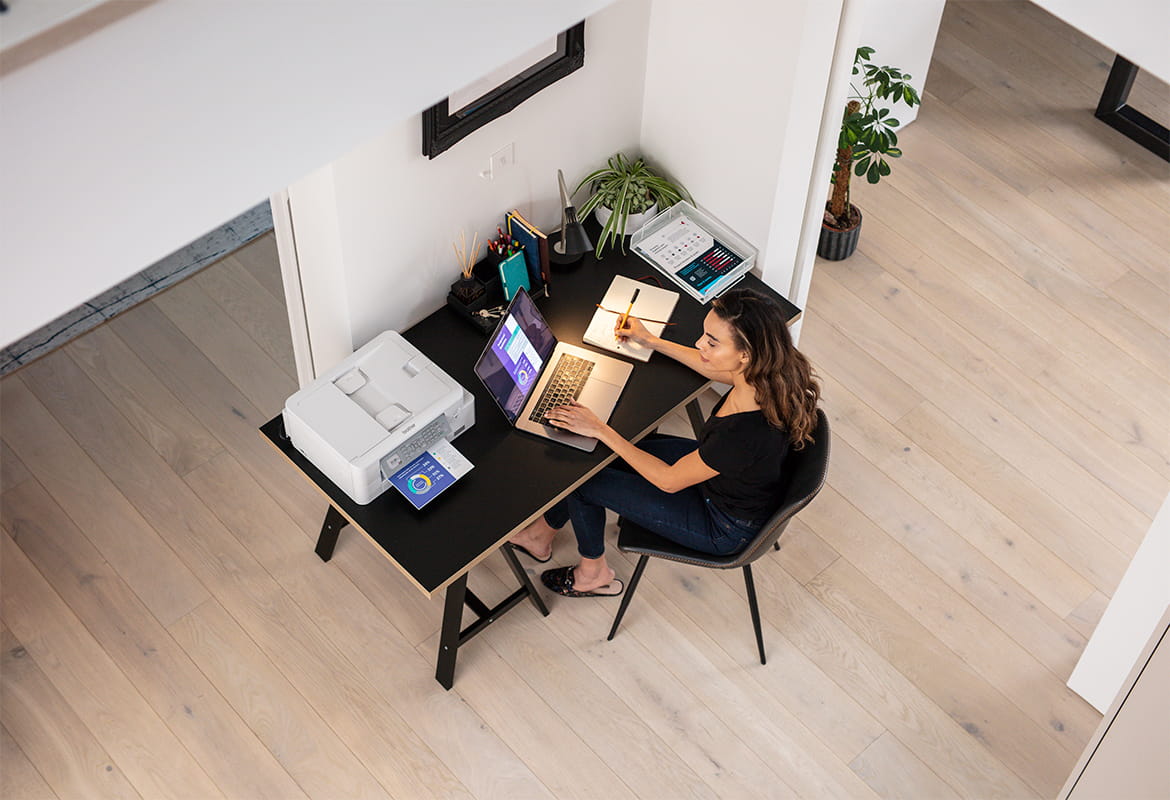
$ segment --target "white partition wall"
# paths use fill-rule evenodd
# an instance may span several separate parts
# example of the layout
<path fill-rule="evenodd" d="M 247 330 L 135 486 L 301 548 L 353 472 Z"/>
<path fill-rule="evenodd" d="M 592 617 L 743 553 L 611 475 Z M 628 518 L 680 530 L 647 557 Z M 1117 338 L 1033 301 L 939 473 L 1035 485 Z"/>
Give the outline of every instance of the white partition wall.
<path fill-rule="evenodd" d="M 305 311 L 316 371 L 324 369 L 385 329 L 404 329 L 441 306 L 458 272 L 451 245 L 464 230 L 469 241 L 477 231 L 481 240 L 495 232 L 508 208 L 517 208 L 546 231 L 560 222 L 555 170 L 563 169 L 568 181 L 575 181 L 617 150 L 637 150 L 642 101 L 649 0 L 621 0 L 587 19 L 585 66 L 536 94 L 511 112 L 475 132 L 432 160 L 421 155 L 421 122 L 418 114 L 407 116 L 376 137 L 289 187 L 288 195 L 301 281 L 321 287 L 321 296 L 305 291 Z M 516 163 L 495 172 L 493 180 L 480 177 L 494 152 L 512 144 Z"/>
<path fill-rule="evenodd" d="M 299 269 L 307 283 L 326 275 L 334 285 L 319 302 L 306 292 L 305 307 L 316 369 L 336 361 L 383 329 L 406 327 L 441 305 L 455 272 L 449 243 L 460 231 L 490 233 L 510 206 L 531 214 L 536 225 L 553 228 L 558 222 L 555 170 L 560 166 L 571 183 L 616 151 L 638 152 L 687 185 L 699 202 L 761 248 L 764 279 L 784 294 L 789 290 L 804 216 L 842 3 L 793 0 L 775 5 L 735 0 L 717 6 L 698 0 L 620 0 L 587 20 L 585 66 L 430 161 L 419 155 L 419 120 L 414 116 L 327 166 L 328 179 L 317 173 L 290 186 L 291 223 L 298 241 Z M 516 164 L 487 181 L 478 177 L 494 151 L 514 143 Z M 728 42 L 722 49 L 706 47 L 715 38 Z"/>
<path fill-rule="evenodd" d="M 1138 657 L 1170 604 L 1170 495 L 1159 510 L 1084 650 L 1068 681 L 1068 686 L 1100 711 L 1105 712 L 1113 702 Z"/>
<path fill-rule="evenodd" d="M 859 44 L 875 48 L 872 60 L 876 64 L 893 66 L 912 76 L 911 83 L 921 94 L 925 85 L 946 0 L 864 0 L 859 11 Z M 894 116 L 904 125 L 917 118 L 917 108 L 909 109 L 903 104 L 898 104 Z"/>
<path fill-rule="evenodd" d="M 686 184 L 700 204 L 759 248 L 762 279 L 782 293 L 789 294 L 823 110 L 842 5 L 841 1 L 764 3 L 734 0 L 714 4 L 701 0 L 657 1 L 652 10 L 641 138 L 644 151 L 665 169 Z"/>
<path fill-rule="evenodd" d="M 703 0 L 655 2 L 651 17 L 642 136 L 643 149 L 692 190 L 701 204 L 761 248 L 760 270 L 763 280 L 800 306 L 805 305 L 820 224 L 820 209 L 827 195 L 829 170 L 854 51 L 862 42 L 879 47 L 879 61 L 905 67 L 923 85 L 945 0 L 900 0 L 880 3 L 861 0 L 767 3 L 733 0 L 714 5 Z"/>
<path fill-rule="evenodd" d="M 1170 82 L 1170 5 L 1164 0 L 1113 0 L 1106 2 L 1099 0 L 1032 0 L 1037 5 L 1166 82 Z M 1168 109 L 1149 109 L 1161 123 L 1168 122 L 1161 114 Z"/>

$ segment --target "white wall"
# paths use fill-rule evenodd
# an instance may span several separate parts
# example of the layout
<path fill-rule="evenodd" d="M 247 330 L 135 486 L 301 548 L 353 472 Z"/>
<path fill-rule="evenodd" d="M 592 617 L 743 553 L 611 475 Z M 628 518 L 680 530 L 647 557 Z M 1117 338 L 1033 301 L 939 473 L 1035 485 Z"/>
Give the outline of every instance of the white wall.
<path fill-rule="evenodd" d="M 1170 603 L 1170 496 L 1167 496 L 1129 566 L 1071 675 L 1067 685 L 1100 711 L 1105 712 L 1110 706 Z"/>
<path fill-rule="evenodd" d="M 379 135 L 288 188 L 302 280 L 323 287 L 321 297 L 306 289 L 305 306 L 316 371 L 321 371 L 385 329 L 407 327 L 443 304 L 451 282 L 459 275 L 450 243 L 465 229 L 468 240 L 478 231 L 481 240 L 493 233 L 508 209 L 517 207 L 546 231 L 560 223 L 555 170 L 562 168 L 570 185 L 616 150 L 636 150 L 640 122 L 649 0 L 622 0 L 587 19 L 585 66 L 467 137 L 431 161 L 422 156 L 419 116 L 400 120 Z M 493 153 L 511 142 L 515 145 L 516 166 L 497 172 L 493 182 L 479 177 Z"/>
<path fill-rule="evenodd" d="M 1163 0 L 1033 0 L 1036 4 L 1091 37 L 1168 83 L 1170 79 L 1170 4 Z M 1156 110 L 1145 109 L 1156 119 L 1164 124 L 1165 120 Z"/>
<path fill-rule="evenodd" d="M 773 3 L 733 0 L 713 4 L 705 0 L 675 0 L 653 4 L 641 138 L 644 152 L 689 188 L 698 203 L 761 249 L 759 269 L 764 282 L 787 295 L 797 264 L 797 251 L 821 121 L 841 2 L 795 0 Z"/>
<path fill-rule="evenodd" d="M 1155 800 L 1170 797 L 1170 772 L 1166 764 L 1166 754 L 1170 752 L 1170 681 L 1170 611 L 1159 620 L 1148 643 L 1139 656 L 1113 703 L 1105 713 L 1095 734 L 1089 742 L 1058 796 L 1058 800 L 1097 800 L 1119 798 L 1138 800 Z"/>
<path fill-rule="evenodd" d="M 871 59 L 872 63 L 895 67 L 912 76 L 911 83 L 921 94 L 924 88 L 946 0 L 865 0 L 861 4 L 861 13 L 859 45 L 872 46 L 876 50 Z M 900 103 L 891 107 L 893 115 L 904 125 L 916 119 L 918 111 Z"/>
<path fill-rule="evenodd" d="M 13 341 L 233 217 L 305 175 L 422 110 L 460 86 L 606 5 L 609 0 L 531 0 L 392 2 L 281 3 L 262 0 L 226 4 L 201 0 L 159 0 L 75 43 L 0 78 L 0 345 Z"/>
<path fill-rule="evenodd" d="M 829 177 L 835 157 L 841 116 L 851 88 L 853 59 L 858 45 L 873 46 L 875 63 L 897 67 L 912 76 L 911 84 L 922 92 L 946 0 L 845 0 L 839 10 L 840 19 L 836 29 L 835 53 L 829 71 L 830 80 L 815 154 L 811 156 L 812 168 L 787 296 L 802 309 L 806 305 L 812 278 L 824 204 L 830 189 Z M 778 185 L 772 237 L 784 240 L 792 238 L 792 215 L 800 198 L 785 182 Z M 898 104 L 896 117 L 903 126 L 916 119 L 917 111 Z M 792 327 L 793 338 L 799 342 L 802 321 Z M 820 10 L 823 15 L 838 11 L 834 5 Z M 809 157 L 802 153 L 794 158 L 797 164 Z M 862 182 L 855 189 L 868 185 Z"/>
<path fill-rule="evenodd" d="M 46 32 L 100 4 L 103 0 L 9 0 L 9 9 L 0 25 L 0 49 L 6 49 Z"/>

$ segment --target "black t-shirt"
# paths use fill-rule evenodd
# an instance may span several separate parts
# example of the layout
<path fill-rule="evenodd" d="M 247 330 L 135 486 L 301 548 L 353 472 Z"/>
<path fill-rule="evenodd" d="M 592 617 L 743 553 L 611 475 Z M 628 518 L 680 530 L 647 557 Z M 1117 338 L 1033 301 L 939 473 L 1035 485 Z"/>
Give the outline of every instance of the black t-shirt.
<path fill-rule="evenodd" d="M 790 446 L 788 432 L 770 425 L 761 410 L 736 413 L 723 417 L 716 416 L 726 397 L 719 402 L 706 422 L 699 437 L 698 451 L 703 462 L 721 474 L 702 483 L 701 490 L 720 509 L 736 519 L 748 521 L 763 521 L 779 506 L 782 466 Z"/>

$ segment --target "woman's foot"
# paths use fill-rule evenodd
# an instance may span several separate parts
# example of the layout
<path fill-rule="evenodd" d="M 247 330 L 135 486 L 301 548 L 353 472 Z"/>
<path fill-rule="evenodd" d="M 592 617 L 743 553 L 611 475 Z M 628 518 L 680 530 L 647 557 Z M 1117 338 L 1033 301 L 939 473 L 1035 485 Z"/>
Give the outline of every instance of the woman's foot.
<path fill-rule="evenodd" d="M 593 592 L 615 583 L 616 573 L 601 560 L 584 559 L 573 569 L 573 588 L 581 592 Z"/>
<path fill-rule="evenodd" d="M 596 577 L 590 577 L 587 569 L 578 582 L 578 571 L 581 567 L 560 567 L 544 571 L 541 575 L 541 581 L 548 589 L 563 596 L 576 598 L 585 597 L 616 597 L 621 595 L 624 589 L 624 583 L 615 577 L 613 571 L 607 569 L 598 573 Z"/>
<path fill-rule="evenodd" d="M 553 547 L 552 543 L 558 531 L 550 526 L 544 519 L 540 517 L 515 535 L 509 542 L 540 563 L 545 563 L 550 559 Z"/>

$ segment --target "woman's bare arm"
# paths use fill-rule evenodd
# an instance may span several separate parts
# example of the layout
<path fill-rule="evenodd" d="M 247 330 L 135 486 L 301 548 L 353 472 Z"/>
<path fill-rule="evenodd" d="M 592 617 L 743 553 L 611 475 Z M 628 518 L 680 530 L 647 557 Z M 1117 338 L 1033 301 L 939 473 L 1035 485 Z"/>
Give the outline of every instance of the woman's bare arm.
<path fill-rule="evenodd" d="M 701 359 L 697 348 L 672 342 L 650 333 L 638 319 L 630 317 L 624 328 L 616 328 L 615 333 L 621 340 L 630 339 L 661 353 L 683 364 L 708 379 L 730 384 L 733 380 L 733 373 L 713 369 Z"/>
<path fill-rule="evenodd" d="M 703 462 L 696 450 L 670 464 L 641 449 L 623 437 L 586 407 L 574 401 L 566 405 L 557 407 L 548 412 L 547 418 L 552 424 L 578 434 L 595 438 L 608 446 L 641 476 L 660 489 L 669 493 L 674 493 L 720 474 Z"/>

